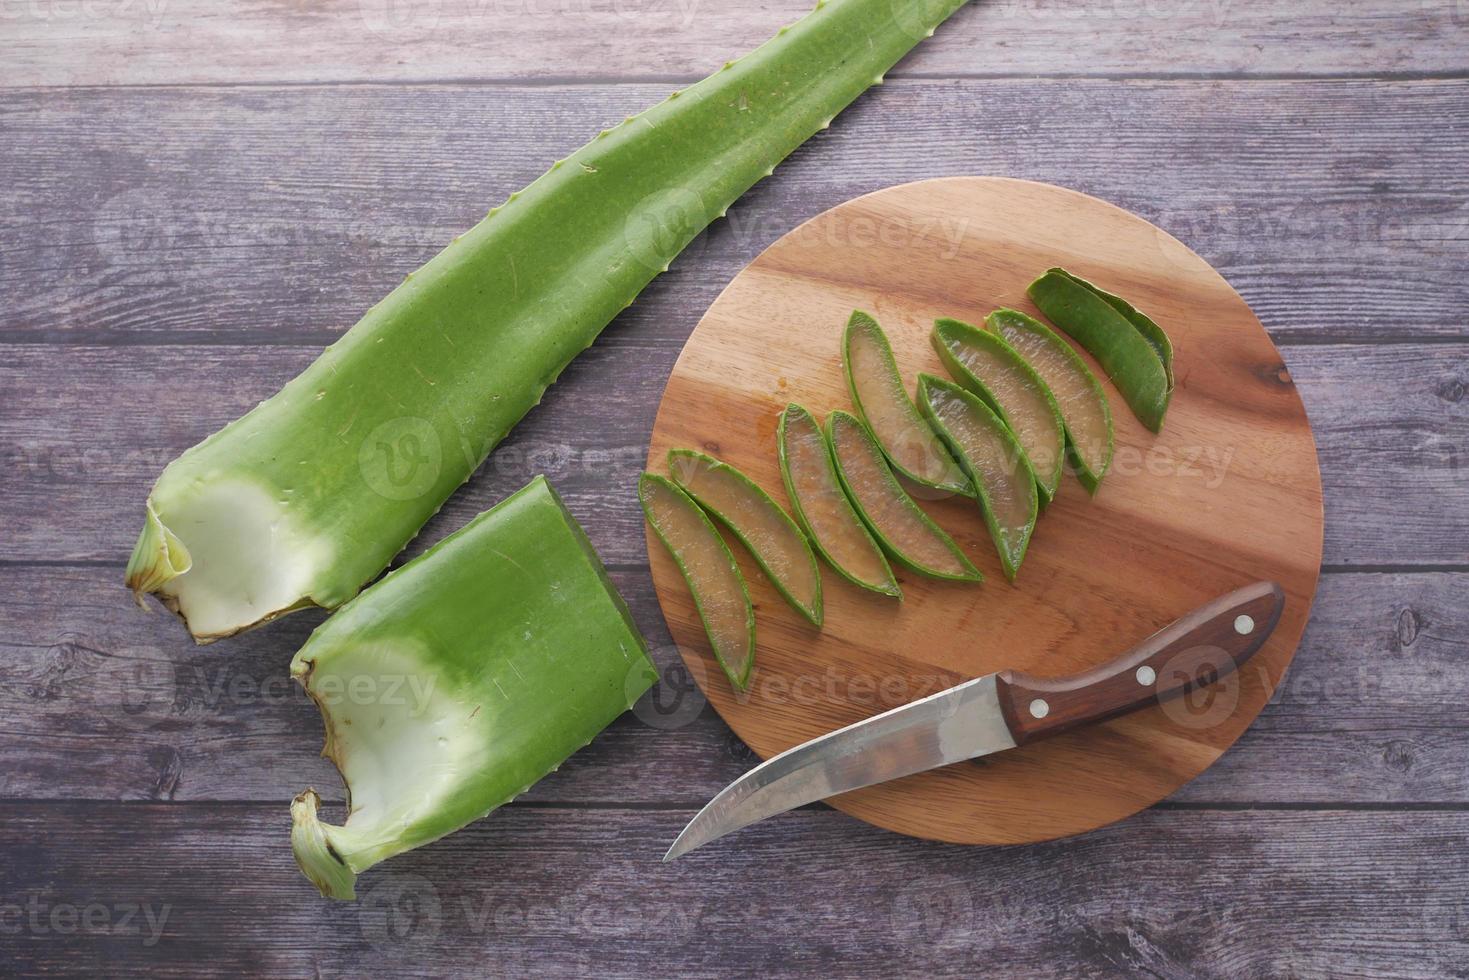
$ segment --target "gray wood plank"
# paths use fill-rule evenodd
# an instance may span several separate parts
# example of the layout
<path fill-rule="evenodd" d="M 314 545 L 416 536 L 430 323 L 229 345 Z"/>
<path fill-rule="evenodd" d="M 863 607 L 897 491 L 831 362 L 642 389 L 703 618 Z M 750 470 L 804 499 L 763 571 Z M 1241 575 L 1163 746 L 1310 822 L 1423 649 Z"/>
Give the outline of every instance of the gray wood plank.
<path fill-rule="evenodd" d="M 762 976 L 1294 977 L 1373 978 L 1460 976 L 1469 952 L 1462 911 L 1469 888 L 1469 812 L 1150 812 L 1114 827 L 1067 841 L 1013 848 L 965 848 L 900 839 L 825 809 L 808 809 L 765 822 L 669 865 L 658 860 L 688 812 L 567 810 L 513 806 L 469 829 L 364 874 L 358 904 L 325 903 L 293 866 L 287 841 L 288 819 L 283 807 L 86 806 L 10 804 L 0 822 L 0 908 L 6 915 L 0 953 L 15 971 L 194 977 L 251 973 L 278 977 L 423 976 Z"/>
<path fill-rule="evenodd" d="M 131 605 L 116 568 L 0 567 L 0 798 L 284 802 L 309 784 L 339 800 L 341 783 L 331 765 L 318 757 L 323 734 L 317 710 L 287 677 L 288 660 L 321 616 L 304 613 L 219 645 L 195 648 L 170 616 L 148 616 Z M 1325 575 L 1305 640 L 1285 683 L 1249 732 L 1217 765 L 1173 797 L 1189 803 L 1469 803 L 1469 782 L 1462 760 L 1469 752 L 1469 681 L 1459 663 L 1469 639 L 1469 613 L 1462 602 L 1469 574 L 1354 574 Z M 658 699 L 625 716 L 526 798 L 544 803 L 697 805 L 756 761 L 690 686 L 664 627 L 646 569 L 631 569 L 614 574 L 668 679 Z"/>
<path fill-rule="evenodd" d="M 0 344 L 0 453 L 0 506 L 9 524 L 5 558 L 14 561 L 75 560 L 123 561 L 132 549 L 147 489 L 167 461 L 272 393 L 310 360 L 315 350 L 291 347 L 169 346 L 80 347 Z M 1284 357 L 1312 419 L 1326 492 L 1326 564 L 1463 564 L 1469 532 L 1469 488 L 1460 465 L 1469 444 L 1469 363 L 1460 344 L 1406 344 L 1386 346 L 1291 346 Z M 644 458 L 658 399 L 678 350 L 667 344 L 636 345 L 636 325 L 613 326 L 621 343 L 599 343 L 582 355 L 488 462 L 427 526 L 421 541 L 435 540 L 543 472 L 567 495 L 607 562 L 644 563 L 646 547 L 633 487 Z"/>
<path fill-rule="evenodd" d="M 665 96 L 668 84 L 597 87 L 394 86 L 0 92 L 0 171 L 10 179 L 0 202 L 0 340 L 97 343 L 210 342 L 325 344 L 463 228 L 601 128 Z M 1010 175 L 1066 184 L 1129 207 L 1175 234 L 1222 270 L 1281 342 L 1466 338 L 1463 310 L 1469 307 L 1469 87 L 1461 82 L 1164 82 L 927 80 L 892 83 L 870 94 L 747 196 L 634 305 L 608 342 L 679 344 L 722 286 L 758 251 L 802 220 L 858 194 L 911 179 L 956 174 Z"/>
<path fill-rule="evenodd" d="M 319 0 L 307 6 L 256 0 L 147 0 L 80 3 L 18 0 L 5 6 L 7 43 L 0 55 L 0 78 L 8 85 L 48 86 L 353 81 L 580 78 L 594 80 L 631 76 L 696 78 L 761 43 L 811 8 L 810 0 L 638 0 L 558 2 L 547 0 L 429 0 L 408 5 L 387 0 Z M 1124 0 L 1079 4 L 1034 0 L 996 0 L 962 10 L 901 69 L 932 74 L 1250 74 L 1461 72 L 1469 20 L 1454 0 L 1427 2 L 1297 0 L 1289 5 L 1263 0 Z"/>

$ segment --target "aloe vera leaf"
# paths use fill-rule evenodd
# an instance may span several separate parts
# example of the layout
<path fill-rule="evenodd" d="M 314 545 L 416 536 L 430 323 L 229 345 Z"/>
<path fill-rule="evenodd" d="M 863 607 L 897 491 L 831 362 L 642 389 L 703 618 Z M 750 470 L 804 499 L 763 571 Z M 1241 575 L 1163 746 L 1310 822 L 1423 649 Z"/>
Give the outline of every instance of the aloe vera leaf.
<path fill-rule="evenodd" d="M 989 314 L 986 327 L 1001 337 L 1023 357 L 1045 383 L 1056 403 L 1066 432 L 1067 450 L 1079 480 L 1089 493 L 1095 493 L 1110 464 L 1114 449 L 1114 439 L 1109 403 L 1098 379 L 1074 349 L 1047 326 L 1018 310 L 1002 309 Z"/>
<path fill-rule="evenodd" d="M 1008 580 L 1015 581 L 1033 532 L 1038 510 L 1038 496 L 1034 476 L 1021 448 L 1007 426 L 982 399 L 958 385 L 924 373 L 919 378 L 919 399 L 922 409 L 965 468 L 976 487 L 982 512 Z"/>
<path fill-rule="evenodd" d="M 704 228 L 807 138 L 816 133 L 958 7 L 964 0 L 835 0 L 825 3 L 756 51 L 592 140 L 487 216 L 399 286 L 280 392 L 167 466 L 148 496 L 144 524 L 125 577 L 136 594 L 157 593 L 201 641 L 226 636 L 303 606 L 337 607 L 378 574 L 530 408 L 572 359 Z"/>
<path fill-rule="evenodd" d="M 728 528 L 742 542 L 787 602 L 816 627 L 822 623 L 821 581 L 818 563 L 804 532 L 766 492 L 736 468 L 703 453 L 686 449 L 671 449 L 667 457 L 673 480 L 699 505 Z"/>
<path fill-rule="evenodd" d="M 327 897 L 351 899 L 356 875 L 392 856 L 441 838 L 508 802 L 557 767 L 633 703 L 657 679 L 645 643 L 585 534 L 543 477 L 537 479 L 353 599 L 314 632 L 292 661 L 291 671 L 321 710 L 326 730 L 325 754 L 342 773 L 350 803 L 348 819 L 341 827 L 320 822 L 316 791 L 306 790 L 292 802 L 292 845 L 299 866 Z"/>
<path fill-rule="evenodd" d="M 701 508 L 678 486 L 666 478 L 646 472 L 640 476 L 638 488 L 641 505 L 649 525 L 673 557 L 690 590 L 717 661 L 735 689 L 745 690 L 754 664 L 756 635 L 753 607 L 745 581 L 730 550 Z"/>
<path fill-rule="evenodd" d="M 1065 446 L 1064 429 L 1060 412 L 1045 382 L 1005 340 L 970 324 L 951 319 L 936 320 L 931 341 L 954 380 L 983 399 L 1013 432 L 1036 478 L 1042 506 L 1055 496 L 1063 467 Z"/>
<path fill-rule="evenodd" d="M 880 548 L 854 509 L 841 485 L 826 437 L 813 416 L 802 406 L 791 404 L 782 412 L 777 429 L 779 462 L 785 488 L 799 521 L 820 553 L 837 572 L 859 587 L 901 599 L 901 591 Z"/>
<path fill-rule="evenodd" d="M 1096 358 L 1139 420 L 1155 433 L 1161 430 L 1172 389 L 1170 346 L 1167 365 L 1161 352 L 1136 323 L 1111 303 L 1094 287 L 1060 269 L 1052 268 L 1028 287 L 1028 294 L 1048 319 L 1074 338 Z"/>
<path fill-rule="evenodd" d="M 1094 293 L 1133 324 L 1154 349 L 1163 365 L 1170 393 L 1176 384 L 1173 370 L 1173 350 L 1171 340 L 1157 323 L 1119 296 L 1104 290 L 1089 281 L 1060 268 L 1052 270 Z"/>
<path fill-rule="evenodd" d="M 859 516 L 890 555 L 915 572 L 939 579 L 978 582 L 984 577 L 958 546 L 918 505 L 903 489 L 869 430 L 859 418 L 847 412 L 835 411 L 827 416 L 826 431 L 839 479 Z"/>
<path fill-rule="evenodd" d="M 886 335 L 875 319 L 861 311 L 853 311 L 843 334 L 843 368 L 850 394 L 857 413 L 866 423 L 894 469 L 916 483 L 950 493 L 972 497 L 974 492 L 962 470 L 918 411 L 907 393 Z"/>

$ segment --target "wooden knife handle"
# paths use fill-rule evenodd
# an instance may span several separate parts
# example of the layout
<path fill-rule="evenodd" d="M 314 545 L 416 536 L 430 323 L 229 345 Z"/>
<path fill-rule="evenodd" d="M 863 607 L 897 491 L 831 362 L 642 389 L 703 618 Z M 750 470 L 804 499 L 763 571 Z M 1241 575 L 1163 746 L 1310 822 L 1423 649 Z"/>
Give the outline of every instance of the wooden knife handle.
<path fill-rule="evenodd" d="M 1276 582 L 1261 581 L 1218 598 L 1170 624 L 1112 662 L 1077 675 L 1052 680 L 1010 670 L 997 674 L 997 694 L 1006 722 L 1018 745 L 1169 700 L 1234 672 L 1260 648 L 1276 626 L 1284 606 L 1284 592 Z"/>

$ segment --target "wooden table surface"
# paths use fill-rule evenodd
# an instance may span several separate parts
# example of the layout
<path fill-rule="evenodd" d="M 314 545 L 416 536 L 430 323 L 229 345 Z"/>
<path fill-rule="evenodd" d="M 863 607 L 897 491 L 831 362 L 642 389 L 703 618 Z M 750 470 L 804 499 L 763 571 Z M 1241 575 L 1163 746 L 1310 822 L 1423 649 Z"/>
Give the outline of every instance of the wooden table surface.
<path fill-rule="evenodd" d="M 1464 976 L 1469 954 L 1469 6 L 1464 0 L 1000 0 L 973 4 L 737 206 L 616 322 L 428 528 L 415 551 L 544 471 L 587 527 L 665 666 L 678 664 L 652 593 L 634 485 L 665 376 L 698 316 L 741 265 L 794 224 L 860 192 L 931 175 L 1000 174 L 1063 183 L 1135 210 L 1193 246 L 1244 294 L 1276 340 L 1314 423 L 1326 493 L 1325 565 L 1313 618 L 1291 673 L 1253 727 L 1216 766 L 1156 808 L 1088 836 L 1022 848 L 967 848 L 906 840 L 813 805 L 664 867 L 660 854 L 694 809 L 753 762 L 748 749 L 671 673 L 663 713 L 628 714 L 525 798 L 455 836 L 364 874 L 357 905 L 320 900 L 290 858 L 287 801 L 308 784 L 341 803 L 316 710 L 286 677 L 288 660 L 320 615 L 300 614 L 231 642 L 196 649 L 175 621 L 135 609 L 120 583 L 148 485 L 167 460 L 275 390 L 410 269 L 585 138 L 761 41 L 803 11 L 805 0 L 0 0 L 0 580 L 0 974 L 272 975 L 832 975 Z"/>

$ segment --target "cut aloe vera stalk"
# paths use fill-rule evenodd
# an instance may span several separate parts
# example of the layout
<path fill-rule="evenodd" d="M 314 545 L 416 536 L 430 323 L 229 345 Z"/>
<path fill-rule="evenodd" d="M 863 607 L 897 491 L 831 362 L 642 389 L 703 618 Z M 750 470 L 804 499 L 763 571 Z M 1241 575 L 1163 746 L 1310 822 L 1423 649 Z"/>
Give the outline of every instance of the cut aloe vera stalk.
<path fill-rule="evenodd" d="M 855 415 L 835 410 L 827 416 L 826 429 L 839 479 L 860 517 L 890 555 L 914 571 L 934 578 L 979 582 L 984 578 L 953 541 L 917 504 L 902 488 L 869 430 Z"/>
<path fill-rule="evenodd" d="M 746 547 L 785 599 L 812 624 L 820 627 L 822 620 L 821 582 L 818 564 L 804 533 L 789 516 L 765 491 L 734 467 L 705 454 L 689 449 L 672 449 L 667 456 L 672 479 L 702 507 L 732 531 Z"/>
<path fill-rule="evenodd" d="M 467 231 L 398 287 L 280 392 L 168 465 L 148 496 L 144 524 L 125 577 L 136 594 L 157 593 L 201 641 L 222 637 L 306 605 L 336 608 L 381 571 L 542 395 L 562 370 L 693 238 L 807 138 L 816 133 L 958 7 L 964 0 L 838 0 L 824 3 L 755 52 L 596 137 Z"/>
<path fill-rule="evenodd" d="M 1097 359 L 1139 420 L 1155 433 L 1161 430 L 1173 386 L 1171 345 L 1159 327 L 1122 300 L 1061 269 L 1052 268 L 1027 288 L 1031 299 L 1051 321 L 1075 339 Z"/>
<path fill-rule="evenodd" d="M 1008 579 L 1015 581 L 1037 518 L 1038 500 L 1035 477 L 1011 431 L 981 398 L 961 387 L 925 373 L 919 377 L 919 401 L 925 413 L 948 444 L 976 486 L 983 514 Z"/>
<path fill-rule="evenodd" d="M 936 320 L 931 341 L 954 380 L 983 399 L 1015 435 L 1036 478 L 1041 504 L 1053 499 L 1063 470 L 1065 439 L 1061 414 L 1044 381 L 1008 343 L 998 336 L 952 318 Z"/>
<path fill-rule="evenodd" d="M 672 481 L 654 474 L 644 472 L 639 479 L 639 496 L 646 519 L 674 559 L 691 592 L 716 659 L 733 686 L 741 691 L 747 686 L 755 658 L 755 621 L 753 608 L 742 573 L 722 537 L 698 505 Z"/>
<path fill-rule="evenodd" d="M 826 437 L 812 415 L 800 405 L 791 404 L 782 413 L 778 426 L 778 451 L 784 485 L 798 518 L 820 553 L 841 575 L 860 587 L 901 599 L 901 591 L 881 550 L 855 511 L 840 483 Z"/>
<path fill-rule="evenodd" d="M 328 898 L 353 899 L 355 875 L 390 857 L 447 835 L 512 800 L 567 759 L 633 703 L 657 679 L 643 640 L 587 538 L 544 478 L 540 477 L 355 598 L 315 631 L 292 661 L 291 671 L 321 710 L 326 729 L 325 754 L 341 771 L 349 797 L 348 819 L 339 827 L 318 820 L 319 796 L 309 788 L 292 802 L 292 847 L 301 868 Z"/>
<path fill-rule="evenodd" d="M 1095 375 L 1071 346 L 1048 327 L 1024 313 L 1009 309 L 994 311 L 986 320 L 986 327 L 1001 337 L 1024 358 L 1046 385 L 1054 399 L 1066 431 L 1067 449 L 1079 481 L 1091 493 L 1095 493 L 1110 464 L 1114 443 L 1110 409 L 1105 393 Z"/>
<path fill-rule="evenodd" d="M 865 421 L 894 469 L 916 483 L 950 493 L 972 496 L 974 492 L 962 470 L 917 410 L 907 393 L 886 335 L 875 319 L 861 311 L 853 311 L 843 335 L 843 364 L 849 390 L 858 415 Z"/>

